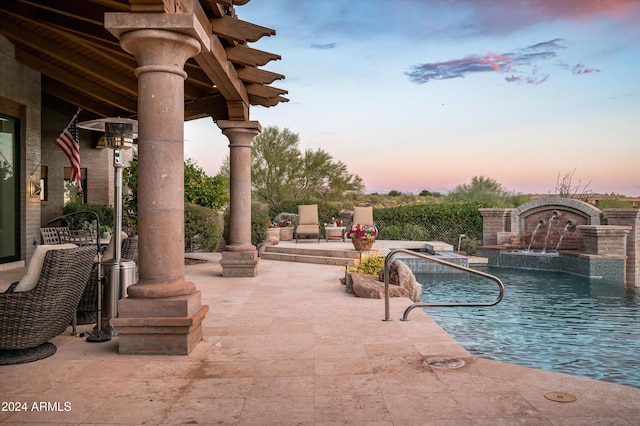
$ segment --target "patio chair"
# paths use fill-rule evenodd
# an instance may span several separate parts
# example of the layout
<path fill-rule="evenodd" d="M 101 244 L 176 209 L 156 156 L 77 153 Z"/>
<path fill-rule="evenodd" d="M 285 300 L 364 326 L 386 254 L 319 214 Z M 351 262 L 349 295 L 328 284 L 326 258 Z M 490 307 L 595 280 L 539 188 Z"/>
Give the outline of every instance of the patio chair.
<path fill-rule="evenodd" d="M 298 205 L 298 223 L 295 229 L 296 237 L 296 242 L 297 244 L 300 236 L 317 235 L 318 243 L 320 242 L 320 228 L 317 203 L 312 205 Z"/>
<path fill-rule="evenodd" d="M 60 234 L 57 227 L 43 227 L 39 228 L 41 235 L 42 240 L 42 244 L 47 245 L 52 245 L 61 244 Z"/>
<path fill-rule="evenodd" d="M 47 341 L 65 332 L 71 322 L 89 277 L 96 253 L 95 247 L 90 246 L 65 248 L 67 245 L 37 246 L 27 270 L 27 275 L 15 286 L 0 295 L 0 364 L 15 364 L 34 361 L 53 355 L 56 350 L 55 345 Z"/>
<path fill-rule="evenodd" d="M 358 207 L 356 206 L 353 213 L 352 228 L 358 224 L 362 226 L 370 226 L 374 228 L 377 236 L 378 231 L 374 221 L 373 214 L 373 207 Z"/>

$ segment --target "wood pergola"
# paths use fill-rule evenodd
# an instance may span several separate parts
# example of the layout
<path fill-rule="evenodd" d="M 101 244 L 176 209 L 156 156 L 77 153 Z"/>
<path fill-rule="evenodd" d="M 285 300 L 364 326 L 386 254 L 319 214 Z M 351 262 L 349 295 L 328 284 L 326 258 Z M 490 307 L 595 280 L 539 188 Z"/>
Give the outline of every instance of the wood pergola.
<path fill-rule="evenodd" d="M 43 100 L 48 106 L 70 113 L 78 106 L 88 113 L 82 119 L 116 116 L 137 119 L 137 80 L 134 74 L 137 63 L 134 57 L 122 49 L 117 38 L 104 27 L 104 13 L 113 12 L 182 14 L 194 16 L 198 25 L 210 38 L 210 49 L 188 60 L 184 68 L 189 77 L 184 81 L 185 121 L 209 116 L 216 120 L 248 120 L 250 105 L 269 107 L 288 101 L 284 96 L 288 91 L 270 86 L 274 81 L 285 78 L 280 74 L 261 69 L 268 62 L 280 59 L 279 55 L 251 48 L 247 45 L 265 36 L 276 35 L 274 30 L 238 19 L 234 6 L 247 4 L 249 0 L 7 0 L 0 2 L 0 32 L 15 45 L 16 58 L 20 63 L 41 73 Z"/>
<path fill-rule="evenodd" d="M 270 107 L 286 101 L 286 91 L 269 85 L 284 76 L 258 68 L 280 56 L 248 47 L 248 43 L 276 34 L 274 30 L 237 19 L 235 6 L 246 4 L 249 0 L 5 0 L 0 3 L 0 33 L 13 44 L 17 62 L 41 74 L 42 102 L 30 107 L 31 117 L 40 116 L 40 105 L 72 116 L 78 107 L 83 109 L 80 120 L 110 117 L 130 118 L 138 120 L 138 282 L 126 287 L 127 296 L 118 300 L 118 318 L 111 318 L 111 324 L 118 332 L 120 354 L 188 354 L 201 338 L 203 320 L 208 310 L 194 284 L 184 278 L 184 121 L 210 116 L 229 140 L 230 173 L 229 238 L 220 263 L 225 277 L 256 276 L 258 259 L 256 247 L 251 242 L 251 143 L 261 129 L 260 122 L 250 120 L 249 114 L 251 105 Z M 21 142 L 23 150 L 28 143 L 26 138 Z M 7 75 L 9 83 L 16 75 Z M 35 148 L 33 158 L 41 151 Z M 32 140 L 42 138 L 34 134 Z"/>

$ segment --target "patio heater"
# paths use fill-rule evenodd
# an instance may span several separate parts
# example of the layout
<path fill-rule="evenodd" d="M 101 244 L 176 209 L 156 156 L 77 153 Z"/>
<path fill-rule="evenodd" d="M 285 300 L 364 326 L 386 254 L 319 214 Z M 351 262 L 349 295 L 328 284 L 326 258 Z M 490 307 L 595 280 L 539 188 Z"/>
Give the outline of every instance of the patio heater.
<path fill-rule="evenodd" d="M 118 317 L 117 308 L 118 300 L 126 295 L 126 288 L 136 280 L 136 271 L 135 261 L 128 259 L 121 259 L 122 207 L 123 151 L 131 148 L 137 135 L 137 120 L 115 117 L 94 120 L 78 123 L 78 127 L 82 129 L 105 132 L 104 139 L 106 147 L 114 150 L 114 157 L 113 164 L 115 172 L 114 187 L 114 223 L 112 237 L 114 241 L 114 257 L 111 261 L 102 262 L 105 278 L 103 291 L 99 292 L 99 301 L 100 305 L 98 323 L 98 337 L 88 341 L 103 341 L 115 333 L 109 323 L 110 319 Z"/>

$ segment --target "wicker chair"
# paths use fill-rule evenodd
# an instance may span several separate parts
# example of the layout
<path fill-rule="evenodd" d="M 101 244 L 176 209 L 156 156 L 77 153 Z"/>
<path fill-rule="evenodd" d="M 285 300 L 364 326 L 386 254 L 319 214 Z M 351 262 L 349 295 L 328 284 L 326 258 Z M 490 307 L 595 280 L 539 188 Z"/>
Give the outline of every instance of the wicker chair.
<path fill-rule="evenodd" d="M 50 245 L 61 244 L 61 241 L 58 227 L 45 227 L 40 229 L 40 231 L 42 240 L 42 244 L 46 245 Z"/>
<path fill-rule="evenodd" d="M 96 262 L 94 265 L 83 294 L 77 308 L 76 319 L 72 324 L 73 328 L 72 332 L 75 336 L 77 324 L 89 324 L 97 322 L 97 309 L 99 283 L 98 278 L 98 266 Z M 137 256 L 138 244 L 138 237 L 129 237 L 122 240 L 121 253 L 121 259 L 135 260 Z"/>
<path fill-rule="evenodd" d="M 57 347 L 47 341 L 63 333 L 71 322 L 89 277 L 96 253 L 95 248 L 89 246 L 49 251 L 45 254 L 40 276 L 36 285 L 32 290 L 0 293 L 0 364 L 13 364 L 33 361 L 53 355 Z"/>

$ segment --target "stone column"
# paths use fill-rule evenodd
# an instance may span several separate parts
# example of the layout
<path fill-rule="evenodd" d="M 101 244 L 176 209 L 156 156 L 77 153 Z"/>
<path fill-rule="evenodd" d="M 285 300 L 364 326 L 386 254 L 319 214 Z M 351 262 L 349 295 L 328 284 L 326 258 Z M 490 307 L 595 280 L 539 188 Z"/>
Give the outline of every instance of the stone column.
<path fill-rule="evenodd" d="M 216 122 L 230 142 L 230 196 L 229 241 L 222 255 L 221 265 L 223 269 L 223 277 L 251 277 L 257 275 L 257 269 L 258 259 L 256 247 L 251 244 L 251 141 L 261 130 L 260 124 L 256 121 L 242 121 L 220 120 Z"/>
<path fill-rule="evenodd" d="M 604 210 L 608 225 L 623 226 L 627 226 L 632 228 L 627 236 L 627 257 L 626 280 L 627 285 L 640 287 L 640 210 L 636 209 L 606 209 Z"/>
<path fill-rule="evenodd" d="M 119 317 L 112 319 L 112 325 L 119 336 L 119 353 L 124 354 L 188 354 L 202 338 L 201 324 L 209 307 L 201 305 L 201 295 L 192 283 L 184 280 L 184 160 L 183 156 L 184 124 L 184 80 L 187 76 L 183 68 L 187 59 L 199 53 L 201 43 L 191 35 L 169 30 L 173 17 L 183 18 L 177 14 L 106 14 L 105 26 L 119 38 L 122 48 L 136 57 L 139 66 L 135 71 L 138 81 L 138 137 L 139 151 L 138 186 L 139 282 L 127 288 L 128 297 L 119 301 L 118 310 Z M 144 17 L 145 29 L 137 29 Z"/>

